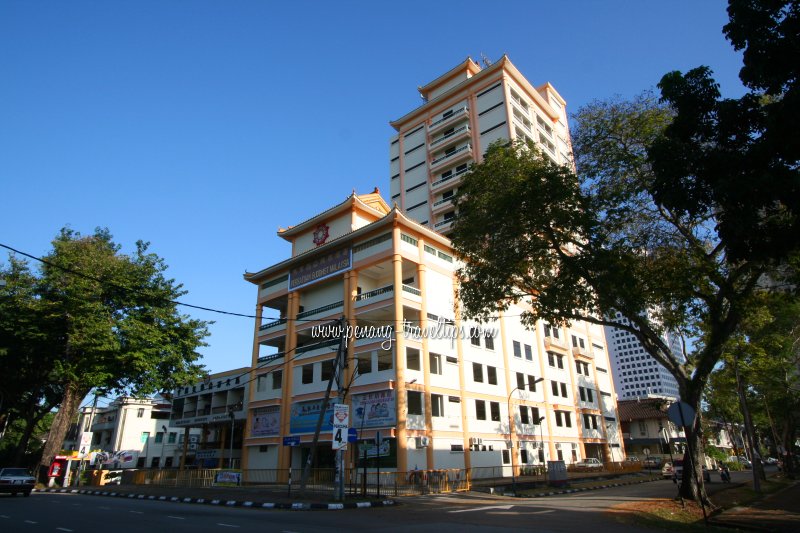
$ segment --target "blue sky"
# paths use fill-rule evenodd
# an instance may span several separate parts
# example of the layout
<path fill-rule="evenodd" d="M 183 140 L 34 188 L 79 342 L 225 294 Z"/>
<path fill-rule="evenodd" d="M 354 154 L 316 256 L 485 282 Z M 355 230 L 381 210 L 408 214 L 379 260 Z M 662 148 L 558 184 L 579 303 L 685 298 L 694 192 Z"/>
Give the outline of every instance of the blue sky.
<path fill-rule="evenodd" d="M 744 92 L 737 78 L 742 59 L 722 37 L 726 3 L 718 0 L 658 1 L 354 2 L 192 1 L 1 1 L 0 10 L 0 242 L 35 255 L 45 255 L 55 234 L 64 224 L 88 234 L 97 226 L 108 227 L 125 250 L 131 251 L 136 240 L 143 239 L 170 265 L 169 274 L 190 290 L 184 302 L 248 314 L 254 313 L 256 289 L 241 277 L 288 257 L 289 245 L 275 236 L 277 228 L 297 223 L 345 198 L 353 190 L 369 192 L 376 186 L 388 193 L 388 139 L 394 130 L 387 124 L 422 103 L 416 89 L 468 57 L 497 59 L 505 53 L 535 86 L 549 80 L 566 100 L 571 112 L 594 99 L 633 95 L 654 86 L 665 72 L 707 65 L 714 70 L 724 95 L 734 97 Z M 195 317 L 216 321 L 204 352 L 208 370 L 220 371 L 250 364 L 253 320 L 192 311 Z"/>

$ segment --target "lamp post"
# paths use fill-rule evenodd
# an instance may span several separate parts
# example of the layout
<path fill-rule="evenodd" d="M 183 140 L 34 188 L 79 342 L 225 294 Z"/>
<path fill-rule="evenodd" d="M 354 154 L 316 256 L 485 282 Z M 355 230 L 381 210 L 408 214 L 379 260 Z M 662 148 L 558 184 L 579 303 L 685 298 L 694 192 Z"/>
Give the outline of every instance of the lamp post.
<path fill-rule="evenodd" d="M 161 458 L 159 463 L 160 465 L 160 469 L 162 469 L 163 471 L 165 460 L 164 453 L 164 449 L 167 436 L 167 429 L 166 425 L 162 425 L 163 434 L 162 439 L 162 443 Z"/>
<path fill-rule="evenodd" d="M 514 417 L 511 408 L 511 400 L 513 393 L 519 390 L 526 390 L 526 385 L 520 386 L 519 385 L 510 391 L 508 396 L 507 405 L 509 420 L 509 440 L 512 457 L 511 456 L 512 478 L 512 491 L 516 497 L 516 476 L 514 464 L 514 459 L 515 455 L 513 443 L 513 439 Z M 537 378 L 532 381 L 527 383 L 527 388 L 529 390 L 534 389 L 536 384 L 542 381 L 545 378 Z"/>
<path fill-rule="evenodd" d="M 233 469 L 233 451 L 234 435 L 235 415 L 233 409 L 230 409 L 229 414 L 231 421 L 231 427 L 230 446 L 229 465 L 229 469 Z"/>

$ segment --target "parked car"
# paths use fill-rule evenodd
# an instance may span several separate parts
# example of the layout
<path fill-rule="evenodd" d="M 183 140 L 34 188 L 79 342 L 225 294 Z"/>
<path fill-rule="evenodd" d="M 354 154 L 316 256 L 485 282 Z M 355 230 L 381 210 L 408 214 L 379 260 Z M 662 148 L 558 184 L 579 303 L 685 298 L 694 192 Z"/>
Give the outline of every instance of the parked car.
<path fill-rule="evenodd" d="M 29 497 L 35 485 L 35 479 L 26 468 L 10 467 L 0 469 L 0 492 L 5 493 L 9 493 L 13 496 L 21 492 L 25 497 Z"/>
<path fill-rule="evenodd" d="M 673 479 L 677 481 L 682 479 L 684 463 L 683 459 L 677 459 L 674 461 L 673 472 Z M 704 464 L 702 468 L 702 473 L 704 481 L 711 484 L 711 477 L 709 471 Z"/>
<path fill-rule="evenodd" d="M 641 462 L 639 458 L 635 456 L 627 456 L 624 462 L 631 463 L 639 463 Z"/>
<path fill-rule="evenodd" d="M 642 463 L 645 468 L 656 468 L 662 466 L 662 460 L 660 457 L 652 456 L 647 456 Z"/>
<path fill-rule="evenodd" d="M 772 465 L 777 465 L 779 460 L 773 457 L 768 457 L 764 460 L 765 464 Z"/>
<path fill-rule="evenodd" d="M 577 463 L 576 466 L 577 468 L 594 469 L 603 469 L 603 463 L 595 458 L 589 458 Z"/>
<path fill-rule="evenodd" d="M 673 468 L 671 463 L 669 462 L 665 462 L 661 470 L 663 478 L 669 479 L 672 478 L 673 474 Z"/>
<path fill-rule="evenodd" d="M 743 456 L 734 456 L 729 459 L 730 462 L 734 462 L 734 463 L 738 462 L 742 467 L 746 469 L 750 469 L 752 468 L 752 464 L 750 460 Z"/>

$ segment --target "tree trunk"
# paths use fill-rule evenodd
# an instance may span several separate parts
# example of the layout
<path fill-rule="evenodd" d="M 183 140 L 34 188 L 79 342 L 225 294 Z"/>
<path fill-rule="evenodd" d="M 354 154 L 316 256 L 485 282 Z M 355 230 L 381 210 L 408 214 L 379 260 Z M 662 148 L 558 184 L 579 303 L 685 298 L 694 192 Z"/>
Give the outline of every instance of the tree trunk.
<path fill-rule="evenodd" d="M 61 451 L 63 443 L 73 418 L 79 408 L 81 400 L 88 394 L 90 388 L 82 386 L 77 383 L 69 383 L 65 385 L 64 394 L 58 410 L 53 420 L 47 439 L 39 466 L 39 480 L 46 483 L 46 475 L 53 458 Z"/>
<path fill-rule="evenodd" d="M 35 405 L 30 405 L 24 417 L 25 421 L 25 427 L 17 443 L 14 454 L 14 464 L 24 465 L 25 457 L 30 439 L 34 432 L 38 424 L 51 408 L 37 410 Z"/>
<path fill-rule="evenodd" d="M 687 449 L 684 455 L 683 475 L 679 491 L 683 498 L 690 499 L 699 503 L 708 501 L 702 477 L 702 466 L 704 462 L 704 454 L 702 421 L 700 408 L 702 385 L 698 385 L 693 381 L 688 381 L 682 389 L 680 398 L 695 410 L 695 418 L 691 421 L 687 420 L 684 430 L 687 444 Z M 695 388 L 699 389 L 696 393 Z"/>

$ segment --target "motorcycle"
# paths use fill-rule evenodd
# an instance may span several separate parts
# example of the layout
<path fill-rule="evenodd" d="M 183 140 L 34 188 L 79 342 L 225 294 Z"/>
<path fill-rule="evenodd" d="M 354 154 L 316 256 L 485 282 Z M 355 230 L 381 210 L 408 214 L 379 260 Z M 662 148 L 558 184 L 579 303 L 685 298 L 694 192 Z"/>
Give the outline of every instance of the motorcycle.
<path fill-rule="evenodd" d="M 721 467 L 720 473 L 721 481 L 725 483 L 730 483 L 731 481 L 730 473 L 729 469 L 723 467 L 722 469 Z"/>

